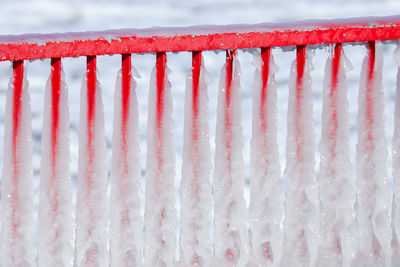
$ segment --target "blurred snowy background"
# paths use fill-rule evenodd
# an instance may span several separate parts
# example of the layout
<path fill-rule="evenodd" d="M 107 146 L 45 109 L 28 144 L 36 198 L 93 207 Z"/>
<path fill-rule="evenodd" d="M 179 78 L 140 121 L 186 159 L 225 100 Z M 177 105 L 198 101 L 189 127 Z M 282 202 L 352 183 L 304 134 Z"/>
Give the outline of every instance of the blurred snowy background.
<path fill-rule="evenodd" d="M 287 0 L 205 0 L 201 1 L 189 0 L 149 0 L 145 1 L 131 0 L 117 0 L 113 1 L 99 0 L 0 0 L 0 34 L 44 33 L 78 31 L 88 31 L 124 28 L 140 28 L 156 26 L 182 26 L 208 24 L 226 24 L 274 22 L 280 22 L 309 19 L 328 19 L 365 16 L 384 16 L 400 14 L 400 0 L 307 0 L 303 1 Z M 37 60 L 29 63 L 27 71 L 32 104 L 33 147 L 34 151 L 35 201 L 37 206 L 38 193 L 44 90 L 50 70 L 50 60 Z M 183 106 L 186 75 L 191 65 L 191 53 L 168 53 L 168 65 L 171 70 L 170 78 L 174 102 L 175 142 L 177 157 L 176 170 L 178 183 L 181 171 L 183 136 Z M 86 58 L 62 59 L 69 89 L 69 99 L 71 126 L 71 162 L 72 180 L 76 181 L 78 156 L 79 94 L 85 68 Z M 111 166 L 111 146 L 114 90 L 117 73 L 120 67 L 120 55 L 114 56 L 102 56 L 98 58 L 99 74 L 98 78 L 103 87 L 103 99 L 105 110 L 108 170 Z M 286 123 L 289 69 L 295 55 L 294 51 L 284 52 L 278 48 L 273 50 L 275 61 L 279 68 L 276 78 L 278 87 L 278 126 L 281 164 L 284 169 L 285 157 Z M 148 89 L 151 70 L 155 63 L 155 55 L 133 55 L 133 64 L 140 74 L 137 90 L 140 114 L 140 131 L 142 158 L 141 167 L 145 176 L 146 137 Z M 250 53 L 240 51 L 239 56 L 242 72 L 242 112 L 244 135 L 244 151 L 246 167 L 246 178 L 249 178 L 249 143 L 251 136 L 251 118 L 252 90 L 254 69 L 252 65 L 253 57 Z M 348 73 L 348 92 L 351 116 L 351 152 L 354 167 L 356 137 L 356 122 L 357 100 L 361 63 L 366 51 L 365 46 L 345 46 L 344 51 L 355 69 Z M 386 102 L 386 130 L 387 140 L 391 141 L 393 134 L 393 121 L 395 86 L 395 80 L 397 67 L 392 57 L 395 44 L 383 45 L 384 59 L 383 73 Z M 215 117 L 219 73 L 225 59 L 225 53 L 204 52 L 205 66 L 210 75 L 210 80 L 208 89 L 210 101 L 210 134 L 212 149 L 214 151 Z M 312 73 L 313 84 L 315 143 L 319 144 L 321 128 L 322 85 L 325 62 L 329 55 L 328 48 L 315 50 L 314 69 Z M 0 62 L 0 140 L 3 140 L 4 124 L 5 97 L 11 72 L 11 64 L 7 62 Z M 388 157 L 389 178 L 391 181 L 391 156 Z M 0 152 L 4 144 L 0 141 Z M 318 170 L 318 152 L 316 156 Z"/>

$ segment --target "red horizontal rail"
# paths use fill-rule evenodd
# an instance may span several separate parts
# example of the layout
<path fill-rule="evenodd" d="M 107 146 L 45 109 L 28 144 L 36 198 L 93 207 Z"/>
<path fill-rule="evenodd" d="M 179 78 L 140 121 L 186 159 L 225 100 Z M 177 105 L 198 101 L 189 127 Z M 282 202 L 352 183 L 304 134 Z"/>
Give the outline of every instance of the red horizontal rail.
<path fill-rule="evenodd" d="M 0 61 L 15 60 L 28 60 L 46 58 L 73 57 L 133 53 L 164 52 L 217 50 L 238 49 L 264 47 L 324 44 L 327 43 L 336 43 L 378 41 L 400 39 L 400 16 L 393 16 L 389 17 L 377 17 L 335 20 L 294 22 L 286 24 L 271 24 L 216 26 L 200 26 L 180 28 L 160 28 L 115 30 L 99 32 L 65 33 L 55 34 L 37 34 L 0 36 Z"/>

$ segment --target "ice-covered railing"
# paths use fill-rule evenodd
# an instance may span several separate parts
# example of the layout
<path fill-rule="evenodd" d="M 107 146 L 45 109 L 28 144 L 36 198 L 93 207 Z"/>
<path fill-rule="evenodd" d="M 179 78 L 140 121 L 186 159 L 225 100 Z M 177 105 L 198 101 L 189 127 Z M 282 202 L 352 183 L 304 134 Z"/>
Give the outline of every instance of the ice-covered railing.
<path fill-rule="evenodd" d="M 400 17 L 300 22 L 301 23 L 164 28 L 42 35 L 0 36 L 0 61 L 13 61 L 13 71 L 7 96 L 5 123 L 1 211 L 1 266 L 53 266 L 248 266 L 388 266 L 399 264 L 400 213 L 400 120 L 400 99 L 397 93 L 394 140 L 393 144 L 394 184 L 392 192 L 387 185 L 386 148 L 383 123 L 382 56 L 377 42 L 400 39 Z M 180 262 L 175 261 L 177 217 L 175 207 L 176 198 L 171 86 L 168 80 L 167 52 L 193 51 L 192 69 L 188 79 L 185 101 L 181 206 Z M 51 72 L 46 89 L 43 126 L 37 255 L 33 237 L 33 191 L 30 101 L 23 60 L 51 58 Z M 72 200 L 69 160 L 69 121 L 65 75 L 62 69 L 61 58 L 87 56 L 87 70 L 82 87 L 79 135 L 79 160 L 75 236 L 73 231 Z M 260 48 L 259 59 L 256 64 L 253 98 L 253 124 L 251 146 L 250 205 L 248 211 L 243 196 L 244 181 L 243 144 L 240 111 L 241 104 L 239 66 L 236 49 Z M 148 108 L 146 187 L 144 223 L 140 213 L 141 172 L 139 164 L 138 107 L 130 53 L 155 53 L 156 65 L 151 75 Z M 279 183 L 281 172 L 278 149 L 277 108 L 275 76 L 276 68 L 271 51 L 275 47 L 290 47 L 298 52 L 290 73 L 286 162 L 286 199 Z M 107 170 L 105 158 L 104 118 L 100 87 L 96 75 L 96 55 L 122 54 L 122 65 L 115 92 L 111 183 L 111 196 L 107 199 Z M 349 150 L 349 123 L 346 90 L 346 74 L 349 64 L 343 53 L 342 44 L 366 44 L 368 48 L 362 67 L 359 96 L 356 189 L 352 186 Z M 308 45 L 331 46 L 324 82 L 320 174 L 316 182 L 312 117 L 311 60 Z M 208 119 L 208 98 L 202 50 L 226 50 L 226 63 L 222 71 L 218 99 L 214 175 L 210 175 L 211 159 Z M 106 212 L 108 200 L 110 204 L 110 213 Z M 394 201 L 390 211 L 392 193 Z"/>

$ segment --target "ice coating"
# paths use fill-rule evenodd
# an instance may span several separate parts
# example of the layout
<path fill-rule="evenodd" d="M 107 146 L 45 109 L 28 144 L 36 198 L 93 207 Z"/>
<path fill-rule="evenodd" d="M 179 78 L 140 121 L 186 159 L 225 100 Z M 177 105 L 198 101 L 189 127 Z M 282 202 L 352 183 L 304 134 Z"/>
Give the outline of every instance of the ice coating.
<path fill-rule="evenodd" d="M 130 74 L 131 71 L 129 63 L 129 69 L 120 71 L 118 75 L 115 92 L 114 103 L 113 151 L 113 156 L 112 169 L 110 181 L 111 186 L 110 207 L 110 253 L 111 251 L 110 265 L 118 267 L 131 266 L 142 266 L 142 242 L 143 220 L 140 214 L 141 175 L 138 124 L 138 104 L 136 96 L 136 83 Z M 125 60 L 132 60 L 128 56 Z"/>
<path fill-rule="evenodd" d="M 394 56 L 395 60 L 398 65 L 397 75 L 397 79 L 396 98 L 395 102 L 394 125 L 394 134 L 392 143 L 393 163 L 393 196 L 392 215 L 393 239 L 392 247 L 393 249 L 393 260 L 392 265 L 400 264 L 400 250 L 399 246 L 400 242 L 400 48 L 399 44 L 394 52 Z"/>
<path fill-rule="evenodd" d="M 81 94 L 81 103 L 79 135 L 79 161 L 78 166 L 76 224 L 75 247 L 75 266 L 108 266 L 107 235 L 107 214 L 106 189 L 107 183 L 106 154 L 103 105 L 101 98 L 101 87 L 96 78 L 95 58 L 88 61 L 89 67 L 83 79 Z"/>
<path fill-rule="evenodd" d="M 72 192 L 72 185 L 70 177 L 69 127 L 68 90 L 61 64 L 61 59 L 56 60 L 52 60 L 52 70 L 45 89 L 44 111 L 42 141 L 41 175 L 40 186 L 39 206 L 38 241 L 38 266 L 72 266 L 73 262 L 73 245 Z"/>
<path fill-rule="evenodd" d="M 387 168 L 386 164 L 387 154 L 387 150 L 384 127 L 384 97 L 382 81 L 382 69 L 383 59 L 379 45 L 375 46 L 375 42 L 370 42 L 368 46 L 368 52 L 363 62 L 360 80 L 360 86 L 358 103 L 358 141 L 356 149 L 357 184 L 357 202 L 356 217 L 359 230 L 359 250 L 355 261 L 355 265 L 364 266 L 368 264 L 372 265 L 390 266 L 391 262 L 392 252 L 391 244 L 392 238 L 392 231 L 390 225 L 389 207 L 391 196 L 387 183 Z"/>
<path fill-rule="evenodd" d="M 251 260 L 259 266 L 279 266 L 282 241 L 281 225 L 283 212 L 283 198 L 279 182 L 281 173 L 277 140 L 277 89 L 275 81 L 275 74 L 278 69 L 274 62 L 270 47 L 267 49 L 262 49 L 261 55 L 255 55 L 255 72 L 253 98 L 253 130 L 251 142 L 251 166 L 252 174 L 250 182 L 250 196 L 251 198 L 249 216 L 250 215 L 251 242 L 252 246 Z"/>
<path fill-rule="evenodd" d="M 209 262 L 211 258 L 211 243 L 210 236 L 212 197 L 211 187 L 209 179 L 211 166 L 210 155 L 209 133 L 208 120 L 208 101 L 206 75 L 206 71 L 204 68 L 203 58 L 200 52 L 194 52 L 193 57 L 193 65 L 186 82 L 185 106 L 183 159 L 182 167 L 181 196 L 181 203 L 182 225 L 180 239 L 181 261 L 185 266 L 192 266 L 196 264 L 199 266 L 209 266 Z"/>
<path fill-rule="evenodd" d="M 244 180 L 244 176 L 242 152 L 242 137 L 241 114 L 240 73 L 240 66 L 235 51 L 227 51 L 226 62 L 221 71 L 218 99 L 215 159 L 214 188 L 215 213 L 214 226 L 214 239 L 215 259 L 211 266 L 243 266 L 247 263 L 248 253 L 248 230 L 246 226 L 247 217 L 243 192 Z"/>
<path fill-rule="evenodd" d="M 353 209 L 355 200 L 355 193 L 352 182 L 352 174 L 349 147 L 349 116 L 347 94 L 346 71 L 350 70 L 350 64 L 345 55 L 340 44 L 331 47 L 330 56 L 326 62 L 323 95 L 322 126 L 320 149 L 321 156 L 319 181 L 320 187 L 320 222 L 317 266 L 350 266 L 355 252 L 354 241 L 357 234 L 353 217 L 354 213 Z"/>
<path fill-rule="evenodd" d="M 297 47 L 297 58 L 292 64 L 290 75 L 289 88 L 289 98 L 288 109 L 286 154 L 287 162 L 285 173 L 286 177 L 286 204 L 285 209 L 284 232 L 285 230 L 281 266 L 314 266 L 316 259 L 316 234 L 318 227 L 318 216 L 317 212 L 318 194 L 314 167 L 315 163 L 314 152 L 314 134 L 312 118 L 312 92 L 310 72 L 312 69 L 312 52 L 303 46 Z"/>
<path fill-rule="evenodd" d="M 14 62 L 14 73 L 10 80 L 6 101 L 5 127 L 3 159 L 3 164 L 1 200 L 2 224 L 0 240 L 1 244 L 1 260 L 2 266 L 36 266 L 34 253 L 33 234 L 33 184 L 32 161 L 31 128 L 31 116 L 30 99 L 28 91 L 28 82 L 24 70 L 24 66 L 22 62 Z"/>
<path fill-rule="evenodd" d="M 147 149 L 146 183 L 145 202 L 145 233 L 144 264 L 149 267 L 154 266 L 163 266 L 167 267 L 174 266 L 175 262 L 175 258 L 176 238 L 175 234 L 176 220 L 176 212 L 175 205 L 176 201 L 175 180 L 175 154 L 173 140 L 172 99 L 170 82 L 168 80 L 168 70 L 166 66 L 166 53 L 158 53 L 156 67 L 152 71 L 150 83 L 148 110 Z"/>

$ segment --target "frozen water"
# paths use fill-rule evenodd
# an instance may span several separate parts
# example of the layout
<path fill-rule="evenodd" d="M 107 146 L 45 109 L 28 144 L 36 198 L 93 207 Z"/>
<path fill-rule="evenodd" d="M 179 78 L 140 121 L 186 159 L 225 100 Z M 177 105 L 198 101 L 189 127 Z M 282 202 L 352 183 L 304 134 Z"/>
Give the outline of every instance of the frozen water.
<path fill-rule="evenodd" d="M 253 101 L 253 129 L 251 143 L 251 166 L 252 174 L 250 184 L 250 195 L 251 199 L 249 212 L 250 218 L 251 240 L 252 248 L 251 261 L 261 266 L 279 266 L 282 241 L 281 225 L 283 213 L 283 197 L 279 182 L 281 173 L 277 140 L 277 90 L 275 78 L 275 74 L 278 69 L 274 62 L 272 54 L 265 62 L 261 61 L 261 55 L 254 55 L 254 64 L 256 68 L 254 80 Z"/>
<path fill-rule="evenodd" d="M 373 265 L 390 266 L 392 254 L 391 244 L 392 238 L 392 231 L 390 224 L 389 208 L 391 197 L 387 182 L 387 146 L 385 138 L 384 121 L 384 97 L 382 81 L 382 69 L 383 59 L 380 46 L 372 43 L 368 46 L 368 52 L 364 59 L 362 69 L 360 80 L 358 115 L 358 138 L 356 158 L 357 178 L 357 203 L 356 216 L 359 233 L 359 247 L 355 262 L 355 265 L 360 266 Z"/>
<path fill-rule="evenodd" d="M 79 135 L 79 159 L 77 189 L 75 250 L 75 266 L 108 266 L 107 235 L 107 208 L 106 193 L 107 181 L 106 154 L 103 106 L 101 96 L 101 88 L 100 84 L 97 80 L 93 91 L 88 89 L 87 76 L 85 75 L 82 82 L 80 118 Z"/>
<path fill-rule="evenodd" d="M 14 76 L 11 77 L 7 94 L 5 118 L 5 126 L 3 160 L 2 187 L 1 191 L 2 199 L 1 204 L 2 224 L 0 240 L 1 244 L 1 260 L 2 266 L 36 266 L 35 260 L 33 239 L 34 235 L 33 226 L 34 219 L 33 200 L 32 158 L 31 131 L 31 106 L 28 90 L 28 82 L 26 78 L 26 71 L 24 71 L 22 85 L 18 82 L 14 83 Z"/>
<path fill-rule="evenodd" d="M 139 122 L 138 106 L 136 94 L 136 83 L 132 77 L 128 82 L 131 84 L 124 84 L 124 86 L 129 86 L 129 91 L 122 87 L 122 77 L 121 70 L 118 74 L 114 100 L 113 153 L 112 171 L 110 181 L 111 186 L 110 207 L 110 253 L 111 251 L 110 265 L 118 267 L 129 266 L 142 266 L 142 242 L 143 220 L 140 213 L 141 203 L 141 179 L 140 156 L 138 122 Z"/>
<path fill-rule="evenodd" d="M 186 84 L 185 103 L 184 138 L 181 190 L 181 203 L 182 225 L 180 239 L 181 262 L 189 266 L 196 264 L 199 266 L 208 266 L 212 255 L 210 234 L 212 201 L 210 178 L 211 163 L 209 138 L 208 115 L 207 74 L 204 67 L 203 58 L 200 53 L 200 58 L 201 64 L 198 69 L 199 73 L 193 70 L 189 73 Z"/>
<path fill-rule="evenodd" d="M 287 163 L 285 172 L 286 178 L 286 199 L 284 229 L 284 237 L 283 252 L 281 266 L 314 266 L 316 258 L 316 231 L 318 228 L 317 206 L 318 200 L 318 188 L 315 180 L 314 135 L 312 116 L 312 97 L 311 78 L 310 73 L 312 69 L 312 51 L 305 48 L 297 51 L 297 59 L 292 64 L 289 83 L 289 92 L 286 153 Z"/>
<path fill-rule="evenodd" d="M 344 54 L 341 46 L 335 47 L 331 46 L 330 55 L 326 63 L 323 93 L 322 130 L 320 148 L 321 157 L 320 166 L 320 222 L 317 266 L 350 266 L 353 259 L 356 232 L 355 223 L 353 218 L 354 214 L 353 208 L 355 200 L 355 194 L 352 181 L 352 172 L 350 160 L 349 143 L 349 114 L 348 109 L 346 72 L 351 70 L 352 66 Z"/>
<path fill-rule="evenodd" d="M 73 229 L 72 206 L 72 185 L 70 176 L 69 129 L 68 90 L 64 73 L 62 70 L 59 82 L 59 91 L 52 90 L 52 86 L 58 86 L 52 84 L 52 73 L 49 77 L 45 91 L 43 128 L 42 141 L 42 155 L 41 168 L 38 237 L 38 266 L 72 266 L 73 262 Z"/>
<path fill-rule="evenodd" d="M 171 85 L 168 79 L 168 68 L 165 74 L 161 79 L 160 83 L 157 82 L 157 68 L 153 68 L 151 76 L 150 83 L 148 107 L 147 148 L 146 182 L 145 203 L 145 233 L 144 262 L 145 266 L 163 266 L 167 267 L 174 266 L 175 262 L 175 255 L 176 241 L 175 230 L 177 217 L 175 206 L 176 199 L 175 180 L 175 156 L 173 140 L 172 102 Z M 158 84 L 164 84 L 164 88 L 158 88 Z"/>
<path fill-rule="evenodd" d="M 217 116 L 217 123 L 215 144 L 214 195 L 215 208 L 214 229 L 215 262 L 212 263 L 213 266 L 243 266 L 247 263 L 248 253 L 248 237 L 246 209 L 243 192 L 244 182 L 244 167 L 242 151 L 243 145 L 241 119 L 240 66 L 237 57 L 231 54 L 232 59 L 227 60 L 221 71 L 218 99 Z"/>

